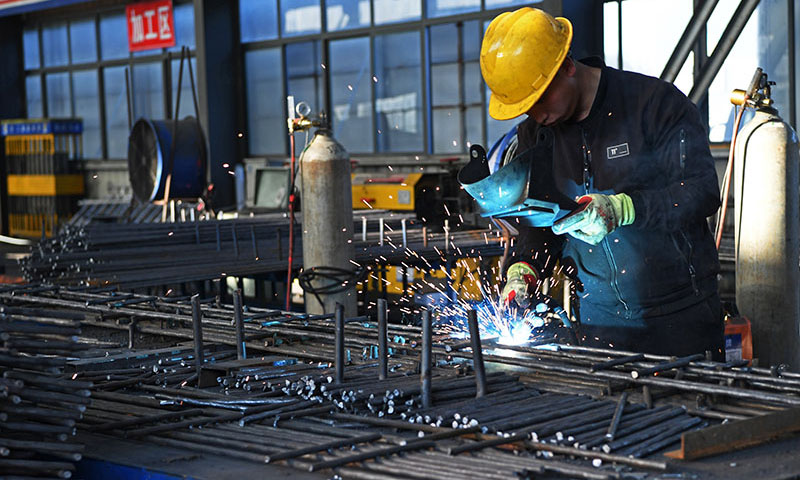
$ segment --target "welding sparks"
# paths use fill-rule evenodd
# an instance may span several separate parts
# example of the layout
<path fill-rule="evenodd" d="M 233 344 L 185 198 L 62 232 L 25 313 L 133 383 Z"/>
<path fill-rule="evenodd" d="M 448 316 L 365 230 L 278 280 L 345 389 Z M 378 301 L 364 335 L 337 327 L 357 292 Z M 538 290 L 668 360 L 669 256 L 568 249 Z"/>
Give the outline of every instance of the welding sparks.
<path fill-rule="evenodd" d="M 532 341 L 541 336 L 537 330 L 544 325 L 541 309 L 523 309 L 516 307 L 512 307 L 485 299 L 480 302 L 466 302 L 462 301 L 448 305 L 443 308 L 439 317 L 439 323 L 445 328 L 450 327 L 451 336 L 458 338 L 465 338 L 469 336 L 469 332 L 466 319 L 468 310 L 474 309 L 477 314 L 481 339 L 497 339 L 497 343 L 503 345 L 521 345 Z"/>

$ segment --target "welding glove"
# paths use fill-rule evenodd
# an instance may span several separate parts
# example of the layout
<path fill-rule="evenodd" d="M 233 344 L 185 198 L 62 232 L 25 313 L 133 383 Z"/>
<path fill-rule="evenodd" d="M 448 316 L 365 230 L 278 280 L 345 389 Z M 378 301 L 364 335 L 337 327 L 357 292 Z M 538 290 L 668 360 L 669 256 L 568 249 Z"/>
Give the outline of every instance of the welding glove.
<path fill-rule="evenodd" d="M 501 301 L 504 305 L 514 301 L 521 307 L 526 308 L 530 303 L 529 288 L 534 289 L 538 279 L 536 271 L 527 263 L 523 262 L 517 262 L 510 266 L 507 271 L 507 281 L 501 293 Z"/>
<path fill-rule="evenodd" d="M 558 221 L 552 227 L 553 232 L 560 235 L 567 233 L 576 238 L 592 245 L 598 244 L 609 234 L 619 227 L 632 224 L 635 219 L 633 200 L 626 194 L 620 193 L 615 195 L 593 194 L 586 195 L 577 200 L 582 208 Z"/>

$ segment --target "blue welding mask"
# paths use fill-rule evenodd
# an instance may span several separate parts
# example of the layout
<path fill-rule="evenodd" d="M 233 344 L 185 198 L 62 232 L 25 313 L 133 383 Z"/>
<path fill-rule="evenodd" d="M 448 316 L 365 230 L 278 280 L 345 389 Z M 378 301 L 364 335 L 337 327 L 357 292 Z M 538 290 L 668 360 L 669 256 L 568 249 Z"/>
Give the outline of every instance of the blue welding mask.
<path fill-rule="evenodd" d="M 536 145 L 517 155 L 491 174 L 483 146 L 473 144 L 470 148 L 470 162 L 459 171 L 458 180 L 464 188 L 477 202 L 483 217 L 489 217 L 507 219 L 514 218 L 524 225 L 536 227 L 549 227 L 578 207 L 577 203 L 559 191 L 556 187 L 553 175 L 553 135 L 549 128 L 539 127 L 537 134 L 537 141 Z"/>

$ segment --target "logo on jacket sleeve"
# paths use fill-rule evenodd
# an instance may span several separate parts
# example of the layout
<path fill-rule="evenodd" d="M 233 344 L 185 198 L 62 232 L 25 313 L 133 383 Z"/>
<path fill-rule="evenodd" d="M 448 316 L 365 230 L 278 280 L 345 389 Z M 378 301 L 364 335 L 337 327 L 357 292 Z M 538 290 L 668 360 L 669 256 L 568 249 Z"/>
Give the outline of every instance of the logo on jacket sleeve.
<path fill-rule="evenodd" d="M 621 157 L 628 156 L 630 153 L 628 143 L 624 143 L 618 145 L 607 147 L 607 157 L 609 160 Z"/>

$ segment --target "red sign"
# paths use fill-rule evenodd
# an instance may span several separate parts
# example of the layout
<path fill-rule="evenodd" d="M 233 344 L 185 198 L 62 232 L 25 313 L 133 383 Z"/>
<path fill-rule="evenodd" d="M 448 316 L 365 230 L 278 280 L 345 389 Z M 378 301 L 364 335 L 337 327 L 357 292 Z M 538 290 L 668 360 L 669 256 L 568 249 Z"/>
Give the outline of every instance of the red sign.
<path fill-rule="evenodd" d="M 129 51 L 138 51 L 175 46 L 174 22 L 172 0 L 155 0 L 127 5 L 126 12 L 129 46 Z"/>

